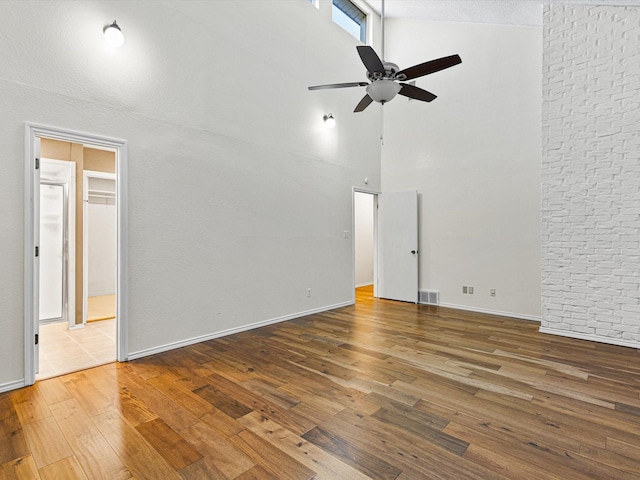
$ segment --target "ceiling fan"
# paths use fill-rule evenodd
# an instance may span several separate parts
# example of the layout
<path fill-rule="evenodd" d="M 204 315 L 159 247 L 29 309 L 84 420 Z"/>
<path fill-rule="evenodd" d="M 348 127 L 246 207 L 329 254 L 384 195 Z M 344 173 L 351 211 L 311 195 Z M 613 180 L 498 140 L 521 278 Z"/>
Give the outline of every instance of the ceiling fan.
<path fill-rule="evenodd" d="M 367 86 L 367 93 L 355 107 L 354 112 L 361 112 L 374 101 L 383 104 L 391 100 L 398 94 L 421 101 L 430 102 L 436 98 L 435 94 L 408 83 L 401 83 L 449 68 L 461 63 L 460 55 L 453 55 L 433 60 L 401 70 L 395 63 L 386 62 L 378 56 L 373 48 L 369 46 L 356 46 L 358 53 L 367 71 L 367 77 L 370 82 L 354 82 L 320 85 L 307 87 L 311 90 L 316 90 Z M 382 30 L 382 56 L 384 59 L 384 0 L 382 0 Z"/>

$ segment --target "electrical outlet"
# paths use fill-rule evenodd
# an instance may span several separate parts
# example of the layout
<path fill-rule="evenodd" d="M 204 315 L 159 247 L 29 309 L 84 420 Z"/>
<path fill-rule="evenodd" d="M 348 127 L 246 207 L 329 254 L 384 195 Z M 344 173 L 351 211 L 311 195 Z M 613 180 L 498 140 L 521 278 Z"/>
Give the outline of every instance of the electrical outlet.
<path fill-rule="evenodd" d="M 496 289 L 491 289 L 490 292 L 490 296 L 495 297 L 496 295 Z"/>
<path fill-rule="evenodd" d="M 469 294 L 473 294 L 474 292 L 474 287 L 470 286 L 469 288 L 468 286 L 468 292 Z"/>
<path fill-rule="evenodd" d="M 467 286 L 463 286 L 462 288 L 462 292 L 463 294 L 467 294 L 468 292 L 468 288 Z"/>
<path fill-rule="evenodd" d="M 307 291 L 307 297 L 311 297 L 311 288 L 308 288 Z"/>

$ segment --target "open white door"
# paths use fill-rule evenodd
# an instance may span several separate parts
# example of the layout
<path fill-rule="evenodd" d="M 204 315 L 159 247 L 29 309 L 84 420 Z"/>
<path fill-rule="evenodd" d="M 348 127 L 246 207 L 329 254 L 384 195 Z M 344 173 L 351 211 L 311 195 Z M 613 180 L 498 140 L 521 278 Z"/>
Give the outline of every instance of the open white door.
<path fill-rule="evenodd" d="M 418 299 L 418 202 L 416 190 L 406 192 L 394 192 L 378 195 L 378 281 L 377 296 L 382 298 L 417 303 Z"/>

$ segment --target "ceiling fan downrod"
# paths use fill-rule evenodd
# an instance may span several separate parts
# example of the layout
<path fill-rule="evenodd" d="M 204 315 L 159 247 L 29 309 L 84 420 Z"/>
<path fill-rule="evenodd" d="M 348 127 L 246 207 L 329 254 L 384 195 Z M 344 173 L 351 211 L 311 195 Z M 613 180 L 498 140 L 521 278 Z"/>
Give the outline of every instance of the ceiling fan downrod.
<path fill-rule="evenodd" d="M 384 56 L 385 48 L 385 25 L 384 27 L 385 21 L 385 0 L 381 0 L 382 4 L 381 5 L 381 58 L 384 63 L 385 54 Z"/>

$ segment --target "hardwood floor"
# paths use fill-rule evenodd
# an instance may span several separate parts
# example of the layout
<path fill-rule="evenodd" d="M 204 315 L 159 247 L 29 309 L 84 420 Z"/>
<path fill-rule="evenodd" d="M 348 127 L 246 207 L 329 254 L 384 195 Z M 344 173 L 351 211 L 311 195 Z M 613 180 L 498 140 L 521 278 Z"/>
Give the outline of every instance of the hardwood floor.
<path fill-rule="evenodd" d="M 538 334 L 537 323 L 441 308 L 377 300 L 360 291 L 357 305 L 278 324 L 121 364 L 112 364 L 39 382 L 35 386 L 0 395 L 0 478 L 85 479 L 334 479 L 640 479 L 640 355 L 638 350 Z"/>

